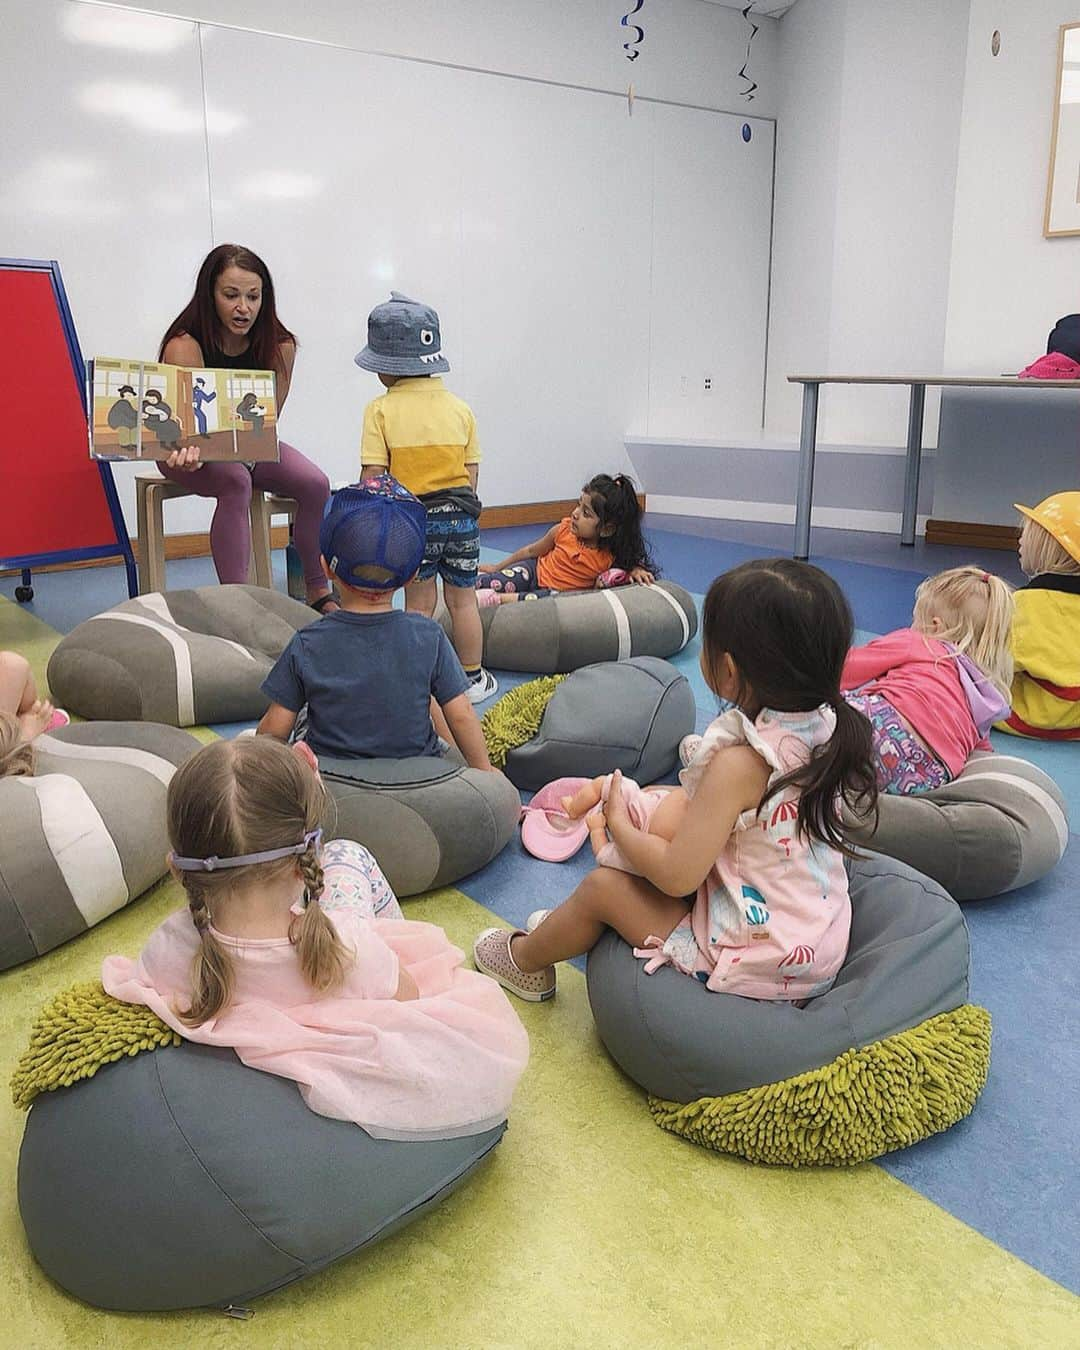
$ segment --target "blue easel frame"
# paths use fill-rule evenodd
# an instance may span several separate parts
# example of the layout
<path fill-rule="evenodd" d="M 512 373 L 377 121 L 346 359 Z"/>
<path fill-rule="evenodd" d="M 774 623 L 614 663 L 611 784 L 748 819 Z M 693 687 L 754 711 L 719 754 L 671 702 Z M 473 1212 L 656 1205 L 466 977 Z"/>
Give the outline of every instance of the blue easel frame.
<path fill-rule="evenodd" d="M 110 464 L 96 461 L 115 533 L 115 544 L 109 544 L 13 557 L 0 556 L 0 570 L 21 569 L 23 588 L 31 585 L 31 568 L 61 563 L 76 563 L 105 558 L 122 558 L 126 570 L 129 597 L 138 595 L 136 564 L 119 501 Z M 0 258 L 0 270 L 13 270 L 45 273 L 49 275 L 83 409 L 87 413 L 86 369 L 57 260 L 48 261 Z"/>

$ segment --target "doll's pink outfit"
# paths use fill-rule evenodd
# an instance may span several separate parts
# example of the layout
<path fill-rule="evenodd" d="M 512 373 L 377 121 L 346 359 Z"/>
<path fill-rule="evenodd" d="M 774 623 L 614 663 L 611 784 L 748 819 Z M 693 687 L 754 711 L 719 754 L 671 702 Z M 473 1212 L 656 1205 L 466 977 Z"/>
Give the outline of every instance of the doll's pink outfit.
<path fill-rule="evenodd" d="M 841 854 L 831 847 L 798 837 L 796 823 L 800 788 L 793 785 L 768 798 L 761 811 L 745 810 L 694 899 L 691 910 L 664 941 L 654 937 L 637 955 L 648 958 L 647 972 L 669 963 L 706 984 L 710 990 L 768 1000 L 802 1000 L 828 991 L 846 955 L 852 921 L 847 876 Z M 771 767 L 769 786 L 808 761 L 815 749 L 830 740 L 836 725 L 835 711 L 825 705 L 813 711 L 788 713 L 763 710 L 752 723 L 740 710 L 727 711 L 711 723 L 679 780 L 692 798 L 717 750 L 746 743 Z M 623 799 L 633 823 L 644 830 L 665 794 L 661 791 L 644 792 L 631 780 L 623 779 Z M 608 863 L 604 849 L 597 861 L 630 870 L 615 849 L 618 860 Z"/>
<path fill-rule="evenodd" d="M 528 1036 L 496 982 L 462 966 L 463 955 L 435 925 L 390 918 L 373 920 L 362 912 L 360 867 L 352 901 L 327 910 L 340 937 L 354 955 L 342 986 L 326 996 L 314 993 L 301 972 L 296 950 L 287 939 L 240 939 L 216 933 L 234 963 L 235 985 L 230 1003 L 218 1016 L 192 1029 L 176 1015 L 190 1002 L 192 963 L 201 942 L 187 909 L 174 913 L 153 932 L 137 961 L 113 955 L 103 962 L 102 981 L 107 992 L 123 1001 L 146 1005 L 188 1041 L 232 1048 L 245 1065 L 295 1080 L 307 1105 L 319 1114 L 356 1123 L 374 1137 L 410 1140 L 448 1138 L 482 1132 L 506 1119 L 513 1090 L 528 1060 Z M 417 982 L 420 999 L 400 1002 L 393 998 L 402 968 Z"/>

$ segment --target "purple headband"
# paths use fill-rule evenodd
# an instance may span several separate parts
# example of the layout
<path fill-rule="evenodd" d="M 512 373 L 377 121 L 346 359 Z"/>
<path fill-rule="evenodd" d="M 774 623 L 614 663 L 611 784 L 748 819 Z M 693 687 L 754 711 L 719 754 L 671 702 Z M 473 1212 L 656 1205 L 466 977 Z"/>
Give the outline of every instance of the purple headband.
<path fill-rule="evenodd" d="M 181 857 L 171 852 L 168 857 L 169 862 L 179 871 L 211 871 L 233 868 L 277 860 L 288 856 L 302 854 L 314 842 L 317 849 L 322 847 L 322 829 L 318 828 L 307 833 L 300 844 L 246 855 L 222 858 L 215 856 L 204 858 Z"/>

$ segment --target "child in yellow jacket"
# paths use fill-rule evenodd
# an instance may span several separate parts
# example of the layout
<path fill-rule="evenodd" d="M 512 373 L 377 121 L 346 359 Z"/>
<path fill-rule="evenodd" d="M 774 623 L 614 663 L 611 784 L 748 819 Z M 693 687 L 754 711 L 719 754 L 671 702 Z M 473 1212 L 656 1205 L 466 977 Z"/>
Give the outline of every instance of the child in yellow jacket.
<path fill-rule="evenodd" d="M 1020 567 L 1031 580 L 1016 593 L 1012 637 L 1014 676 L 1011 693 L 1012 713 L 999 729 L 1023 736 L 1054 740 L 1080 740 L 1080 490 L 1053 494 L 1034 508 L 1016 505 L 1027 518 L 1019 542 Z"/>

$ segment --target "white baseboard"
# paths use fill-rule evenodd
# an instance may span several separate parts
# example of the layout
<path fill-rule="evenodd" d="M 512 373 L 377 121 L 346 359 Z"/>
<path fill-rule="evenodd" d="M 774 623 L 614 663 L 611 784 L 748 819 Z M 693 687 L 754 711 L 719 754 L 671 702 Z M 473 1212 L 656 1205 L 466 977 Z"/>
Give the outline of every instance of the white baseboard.
<path fill-rule="evenodd" d="M 671 496 L 648 492 L 645 507 L 650 513 L 795 525 L 795 506 L 779 503 Z M 899 534 L 902 516 L 899 512 L 819 506 L 813 506 L 810 523 L 817 526 L 873 532 Z M 916 535 L 924 534 L 927 517 L 919 514 L 916 521 Z"/>

